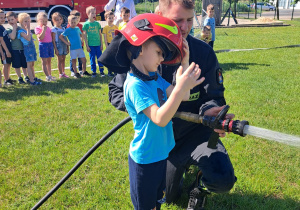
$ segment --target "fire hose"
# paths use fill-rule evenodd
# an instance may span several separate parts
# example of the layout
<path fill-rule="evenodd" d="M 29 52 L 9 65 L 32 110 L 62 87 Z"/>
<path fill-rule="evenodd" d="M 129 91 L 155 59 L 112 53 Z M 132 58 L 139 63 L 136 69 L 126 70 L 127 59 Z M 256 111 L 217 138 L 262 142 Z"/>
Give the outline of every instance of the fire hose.
<path fill-rule="evenodd" d="M 227 104 L 218 114 L 216 117 L 208 116 L 200 116 L 196 114 L 185 112 L 177 112 L 174 117 L 182 119 L 188 121 L 196 123 L 200 123 L 213 129 L 222 129 L 228 132 L 232 132 L 243 137 L 247 134 L 243 133 L 245 125 L 249 125 L 248 121 L 241 121 L 237 120 L 225 119 L 226 114 L 230 108 Z M 33 210 L 38 209 L 41 205 L 59 189 L 61 185 L 63 185 L 66 180 L 80 167 L 91 154 L 101 145 L 113 134 L 119 129 L 131 120 L 131 118 L 127 117 L 119 123 L 112 129 L 107 133 L 87 152 L 75 165 L 47 194 L 31 209 Z M 213 132 L 210 137 L 208 141 L 208 148 L 215 149 L 218 142 L 219 136 L 217 132 Z"/>

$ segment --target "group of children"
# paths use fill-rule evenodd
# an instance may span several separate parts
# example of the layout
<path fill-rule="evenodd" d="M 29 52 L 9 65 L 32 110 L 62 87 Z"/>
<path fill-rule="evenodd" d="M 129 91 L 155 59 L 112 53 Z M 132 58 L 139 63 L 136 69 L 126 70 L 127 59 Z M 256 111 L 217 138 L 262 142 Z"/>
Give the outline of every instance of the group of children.
<path fill-rule="evenodd" d="M 114 13 L 110 11 L 105 13 L 105 17 L 107 24 L 102 31 L 100 23 L 96 19 L 96 8 L 91 6 L 86 9 L 88 19 L 83 25 L 79 23 L 81 14 L 76 10 L 72 10 L 68 19 L 68 24 L 67 28 L 62 27 L 63 19 L 62 15 L 56 11 L 52 16 L 53 25 L 52 29 L 47 26 L 48 20 L 47 14 L 43 12 L 38 13 L 36 17 L 37 25 L 34 31 L 39 42 L 39 55 L 42 61 L 42 68 L 48 82 L 56 80 L 51 71 L 51 60 L 56 54 L 59 74 L 59 78 L 70 78 L 65 72 L 65 59 L 67 54 L 70 53 L 70 66 L 71 76 L 77 78 L 84 76 L 88 76 L 97 77 L 97 67 L 96 62 L 98 62 L 99 69 L 101 78 L 105 76 L 103 66 L 98 60 L 102 53 L 103 48 L 103 44 L 107 47 L 114 37 L 114 31 L 119 27 L 113 24 L 114 18 Z M 42 84 L 42 80 L 37 78 L 34 71 L 34 62 L 37 61 L 37 55 L 34 43 L 30 29 L 30 16 L 26 13 L 17 14 L 13 12 L 9 12 L 5 15 L 4 11 L 0 10 L 0 54 L 3 67 L 4 81 L 4 85 L 8 86 L 17 81 L 10 79 L 10 67 L 15 68 L 19 83 L 23 84 L 27 83 L 33 85 L 38 85 Z M 125 28 L 128 21 L 130 10 L 124 7 L 121 11 L 122 22 L 118 23 L 120 29 Z M 86 71 L 86 60 L 84 50 L 84 45 L 89 54 L 92 74 Z M 5 17 L 11 27 L 7 29 L 4 29 Z M 112 71 L 108 68 L 108 76 L 114 76 Z M 2 74 L 0 70 L 0 87 L 2 87 Z M 24 80 L 21 74 L 21 67 L 23 71 Z M 102 41 L 102 33 L 104 37 L 104 43 Z M 76 63 L 78 59 L 78 71 Z M 19 20 L 20 26 L 17 23 Z"/>
<path fill-rule="evenodd" d="M 213 4 L 209 4 L 207 7 L 207 16 L 204 21 L 200 39 L 208 44 L 213 48 L 214 43 L 215 39 L 215 27 L 214 10 L 214 6 Z"/>

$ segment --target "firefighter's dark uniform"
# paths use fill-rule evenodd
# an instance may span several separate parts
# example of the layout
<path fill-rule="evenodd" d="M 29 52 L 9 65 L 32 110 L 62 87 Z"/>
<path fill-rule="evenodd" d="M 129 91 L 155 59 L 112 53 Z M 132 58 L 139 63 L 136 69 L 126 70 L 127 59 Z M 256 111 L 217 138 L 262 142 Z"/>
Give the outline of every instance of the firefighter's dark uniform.
<path fill-rule="evenodd" d="M 176 144 L 174 148 L 169 155 L 167 166 L 167 177 L 166 198 L 168 203 L 175 201 L 180 195 L 180 182 L 186 169 L 191 165 L 195 165 L 199 167 L 203 174 L 202 181 L 205 186 L 209 191 L 217 193 L 228 192 L 233 186 L 236 180 L 231 162 L 226 150 L 220 140 L 216 150 L 207 148 L 207 142 L 213 130 L 203 125 L 189 122 L 177 118 L 173 118 L 173 127 Z M 215 54 L 212 48 L 205 43 L 189 35 L 187 39 L 189 45 L 190 55 L 190 63 L 195 62 L 201 69 L 201 77 L 205 77 L 205 81 L 191 90 L 190 101 L 182 102 L 178 111 L 190 112 L 203 115 L 205 111 L 213 107 L 225 105 L 223 80 L 221 71 Z M 126 74 L 119 74 L 109 83 L 109 101 L 118 109 L 124 111 L 125 107 L 123 101 L 123 84 L 126 78 Z M 170 83 L 175 83 L 175 76 L 178 66 L 168 66 L 162 65 L 160 75 Z"/>

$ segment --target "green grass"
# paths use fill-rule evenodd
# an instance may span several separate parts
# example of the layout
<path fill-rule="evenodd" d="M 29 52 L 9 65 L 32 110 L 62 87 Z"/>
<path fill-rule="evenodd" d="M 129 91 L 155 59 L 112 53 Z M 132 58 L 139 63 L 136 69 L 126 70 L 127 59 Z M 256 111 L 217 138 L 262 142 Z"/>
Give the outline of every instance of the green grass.
<path fill-rule="evenodd" d="M 0 209 L 31 209 L 73 166 L 101 137 L 128 115 L 114 109 L 108 102 L 108 78 L 99 78 L 68 79 L 46 83 L 37 87 L 16 85 L 12 87 L 0 89 L 0 107 L 1 113 L 0 134 Z M 236 119 L 247 120 L 252 125 L 299 136 L 300 102 L 300 48 L 286 48 L 269 50 L 223 53 L 216 54 L 224 71 L 225 96 L 231 112 L 236 114 Z M 207 209 L 288 209 L 300 209 L 299 148 L 248 136 L 244 138 L 230 134 L 222 140 L 228 151 L 238 179 L 230 193 L 222 194 L 213 194 L 208 198 Z M 129 144 L 133 136 L 132 123 L 128 123 L 102 145 L 40 209 L 132 209 L 130 198 L 127 159 Z M 299 44 L 300 21 L 288 21 L 293 26 L 270 28 L 229 28 L 216 30 L 215 50 L 270 47 Z M 186 209 L 188 196 L 184 193 L 180 200 L 175 204 L 163 207 L 163 209 Z M 196 170 L 193 166 L 184 184 L 185 191 L 193 180 Z M 35 64 L 37 70 L 41 69 L 40 61 Z M 43 72 L 36 75 L 44 80 Z M 58 77 L 58 72 L 54 70 L 54 75 Z M 53 66 L 57 63 L 53 59 Z"/>

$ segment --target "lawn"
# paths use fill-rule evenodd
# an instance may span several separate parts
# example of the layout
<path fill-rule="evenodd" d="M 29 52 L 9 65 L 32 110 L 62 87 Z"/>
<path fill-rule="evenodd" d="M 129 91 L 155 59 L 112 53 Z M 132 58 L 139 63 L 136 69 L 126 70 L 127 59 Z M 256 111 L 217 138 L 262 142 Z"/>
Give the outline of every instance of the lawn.
<path fill-rule="evenodd" d="M 99 139 L 127 115 L 114 109 L 108 102 L 108 78 L 63 79 L 53 82 L 43 82 L 43 85 L 35 87 L 18 85 L 0 89 L 0 209 L 29 209 L 35 205 L 75 164 Z M 300 136 L 299 120 L 300 116 L 300 48 L 284 48 L 280 49 L 240 52 L 218 53 L 217 56 L 224 71 L 225 96 L 231 112 L 236 114 L 236 119 L 249 121 L 252 125 L 290 134 Z M 300 209 L 300 162 L 299 148 L 248 136 L 244 138 L 229 133 L 223 140 L 232 161 L 238 180 L 229 194 L 213 194 L 208 198 L 207 209 L 252 209 Z M 118 131 L 102 145 L 40 209 L 132 209 L 130 198 L 127 159 L 129 144 L 134 135 L 131 121 Z M 216 29 L 215 50 L 226 49 L 243 49 L 282 46 L 299 44 L 300 21 L 286 21 L 292 26 L 286 27 L 260 28 L 236 28 Z M 184 193 L 182 197 L 176 204 L 164 205 L 162 209 L 186 209 L 188 196 Z M 192 167 L 184 183 L 184 191 L 188 188 L 194 177 L 196 169 Z M 41 69 L 40 61 L 35 64 L 37 70 Z M 43 72 L 36 75 L 44 80 Z M 54 70 L 54 75 L 58 77 L 58 72 Z M 53 59 L 53 67 L 57 63 Z"/>

